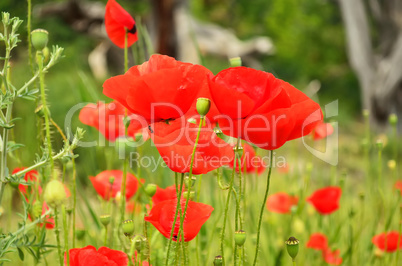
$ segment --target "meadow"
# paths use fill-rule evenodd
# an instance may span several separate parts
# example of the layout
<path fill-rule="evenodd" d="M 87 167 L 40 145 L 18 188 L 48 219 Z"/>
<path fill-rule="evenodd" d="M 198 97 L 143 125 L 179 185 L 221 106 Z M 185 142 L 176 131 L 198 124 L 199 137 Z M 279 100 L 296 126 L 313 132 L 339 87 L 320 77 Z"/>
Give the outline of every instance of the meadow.
<path fill-rule="evenodd" d="M 0 125 L 1 129 L 0 202 L 0 265 L 303 265 L 400 265 L 402 242 L 402 181 L 399 171 L 402 148 L 398 131 L 398 117 L 391 113 L 385 130 L 377 131 L 371 126 L 372 116 L 366 109 L 356 115 L 345 115 L 345 110 L 354 110 L 333 92 L 320 102 L 320 94 L 305 96 L 302 87 L 295 87 L 267 72 L 243 67 L 241 57 L 217 62 L 212 58 L 204 58 L 205 66 L 181 62 L 171 57 L 147 53 L 150 49 L 144 39 L 145 28 L 114 0 L 108 0 L 105 16 L 106 32 L 125 58 L 122 72 L 100 81 L 94 78 L 86 65 L 81 64 L 90 47 L 83 37 L 75 41 L 74 47 L 60 47 L 52 37 L 52 31 L 32 28 L 31 22 L 14 17 L 11 9 L 1 13 L 0 51 L 1 69 Z"/>

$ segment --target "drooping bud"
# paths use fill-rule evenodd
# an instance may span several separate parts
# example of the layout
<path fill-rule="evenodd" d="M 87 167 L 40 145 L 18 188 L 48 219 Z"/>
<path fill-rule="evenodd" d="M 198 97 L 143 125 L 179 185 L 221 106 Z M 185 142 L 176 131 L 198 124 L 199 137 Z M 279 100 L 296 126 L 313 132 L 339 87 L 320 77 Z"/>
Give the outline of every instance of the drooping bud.
<path fill-rule="evenodd" d="M 231 58 L 229 59 L 231 67 L 238 67 L 242 65 L 242 61 L 240 57 L 233 57 L 235 58 Z"/>
<path fill-rule="evenodd" d="M 185 183 L 185 185 L 187 189 L 191 189 L 194 185 L 196 181 L 196 177 L 194 176 L 192 176 L 190 180 L 189 176 L 186 176 L 184 181 Z"/>
<path fill-rule="evenodd" d="M 106 215 L 102 215 L 99 217 L 100 221 L 105 227 L 110 223 L 111 219 L 111 215 L 109 214 L 104 214 Z"/>
<path fill-rule="evenodd" d="M 54 208 L 58 207 L 63 204 L 67 197 L 65 189 L 63 183 L 58 180 L 54 179 L 49 182 L 46 187 L 44 194 L 44 199 L 49 206 L 53 208 Z"/>
<path fill-rule="evenodd" d="M 189 200 L 194 200 L 195 194 L 195 192 L 193 191 L 184 191 L 182 194 L 183 198 L 185 199 L 189 198 Z"/>
<path fill-rule="evenodd" d="M 198 98 L 196 103 L 196 107 L 198 114 L 202 117 L 206 115 L 208 113 L 210 109 L 211 103 L 210 99 L 206 98 Z"/>
<path fill-rule="evenodd" d="M 155 184 L 147 184 L 144 189 L 146 193 L 149 197 L 153 197 L 155 194 L 157 190 L 157 185 Z"/>
<path fill-rule="evenodd" d="M 223 264 L 223 260 L 222 256 L 219 255 L 215 257 L 214 262 L 214 266 L 221 266 Z"/>
<path fill-rule="evenodd" d="M 42 51 L 46 46 L 48 42 L 48 33 L 46 30 L 42 29 L 36 29 L 31 32 L 31 34 L 32 46 L 38 51 Z"/>
<path fill-rule="evenodd" d="M 122 226 L 123 231 L 124 235 L 128 237 L 132 236 L 132 235 L 134 231 L 134 220 L 130 220 L 132 219 L 123 221 Z"/>
<path fill-rule="evenodd" d="M 38 219 L 41 216 L 42 212 L 42 202 L 38 201 L 35 201 L 32 207 L 32 215 L 34 219 Z"/>
<path fill-rule="evenodd" d="M 236 245 L 241 246 L 245 243 L 246 238 L 246 234 L 245 231 L 241 230 L 237 231 L 236 230 L 234 237 Z"/>
<path fill-rule="evenodd" d="M 86 231 L 82 229 L 76 229 L 75 234 L 75 236 L 78 240 L 82 240 L 84 238 Z"/>
<path fill-rule="evenodd" d="M 140 235 L 136 235 L 132 240 L 134 243 L 135 247 L 138 253 L 139 252 L 142 250 L 143 246 L 143 237 Z"/>
<path fill-rule="evenodd" d="M 285 242 L 287 246 L 287 250 L 289 255 L 292 259 L 294 261 L 298 253 L 299 249 L 299 239 L 298 241 L 295 237 L 291 237 Z"/>

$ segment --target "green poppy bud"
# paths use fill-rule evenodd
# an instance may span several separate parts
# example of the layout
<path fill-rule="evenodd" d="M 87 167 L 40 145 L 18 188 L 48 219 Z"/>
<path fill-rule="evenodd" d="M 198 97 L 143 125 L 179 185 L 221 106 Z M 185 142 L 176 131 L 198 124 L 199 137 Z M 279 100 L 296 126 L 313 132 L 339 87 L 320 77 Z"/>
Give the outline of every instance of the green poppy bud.
<path fill-rule="evenodd" d="M 291 237 L 285 242 L 287 246 L 287 250 L 289 255 L 292 259 L 294 261 L 298 253 L 299 247 L 299 239 L 298 241 L 295 237 Z"/>
<path fill-rule="evenodd" d="M 382 140 L 377 140 L 376 145 L 379 150 L 381 150 L 383 148 L 383 144 Z"/>
<path fill-rule="evenodd" d="M 124 235 L 128 237 L 129 237 L 133 234 L 134 230 L 134 220 L 129 219 L 131 220 L 126 220 L 122 223 L 122 227 Z"/>
<path fill-rule="evenodd" d="M 32 207 L 32 215 L 34 219 L 36 219 L 40 217 L 42 213 L 42 202 L 38 201 L 35 201 Z"/>
<path fill-rule="evenodd" d="M 193 200 L 195 196 L 195 192 L 193 191 L 184 191 L 183 194 L 182 193 L 184 199 L 190 198 L 189 199 L 189 200 Z"/>
<path fill-rule="evenodd" d="M 398 123 L 398 118 L 396 114 L 390 114 L 389 117 L 389 123 L 394 126 L 395 125 Z"/>
<path fill-rule="evenodd" d="M 157 185 L 155 184 L 147 184 L 144 189 L 146 193 L 149 197 L 153 197 L 155 194 L 157 190 Z"/>
<path fill-rule="evenodd" d="M 134 243 L 135 249 L 136 247 L 137 252 L 140 252 L 142 250 L 143 244 L 144 240 L 143 242 L 143 237 L 140 235 L 136 235 L 136 236 L 132 238 L 132 240 Z"/>
<path fill-rule="evenodd" d="M 205 116 L 209 111 L 210 109 L 211 103 L 210 99 L 206 98 L 198 98 L 196 103 L 196 107 L 197 111 L 201 117 Z"/>
<path fill-rule="evenodd" d="M 54 179 L 49 182 L 46 187 L 44 194 L 44 199 L 49 206 L 53 208 L 59 207 L 63 204 L 67 197 L 65 189 L 63 183 L 58 180 Z"/>
<path fill-rule="evenodd" d="M 236 230 L 234 237 L 236 245 L 241 246 L 245 243 L 246 238 L 246 234 L 245 231 L 241 230 L 237 231 Z"/>
<path fill-rule="evenodd" d="M 86 231 L 82 229 L 76 229 L 75 234 L 75 236 L 78 240 L 82 240 L 84 238 Z"/>
<path fill-rule="evenodd" d="M 192 176 L 190 180 L 189 176 L 186 176 L 184 181 L 185 183 L 185 185 L 187 189 L 191 189 L 194 185 L 196 180 L 196 177 L 194 176 Z"/>
<path fill-rule="evenodd" d="M 244 150 L 243 147 L 239 146 L 241 147 L 237 147 L 237 146 L 233 148 L 235 152 L 236 156 L 236 158 L 241 158 L 243 154 Z"/>
<path fill-rule="evenodd" d="M 102 215 L 99 217 L 100 221 L 105 227 L 110 223 L 111 219 L 111 215 L 107 214 L 103 215 Z"/>
<path fill-rule="evenodd" d="M 222 256 L 219 255 L 215 257 L 214 262 L 214 266 L 219 266 L 223 264 L 223 260 Z"/>
<path fill-rule="evenodd" d="M 231 58 L 229 59 L 231 67 L 237 67 L 242 65 L 242 61 L 240 57 L 233 57 L 235 58 Z"/>
<path fill-rule="evenodd" d="M 31 32 L 31 34 L 32 46 L 38 51 L 42 51 L 46 46 L 48 42 L 48 33 L 46 30 L 42 29 L 36 29 Z"/>

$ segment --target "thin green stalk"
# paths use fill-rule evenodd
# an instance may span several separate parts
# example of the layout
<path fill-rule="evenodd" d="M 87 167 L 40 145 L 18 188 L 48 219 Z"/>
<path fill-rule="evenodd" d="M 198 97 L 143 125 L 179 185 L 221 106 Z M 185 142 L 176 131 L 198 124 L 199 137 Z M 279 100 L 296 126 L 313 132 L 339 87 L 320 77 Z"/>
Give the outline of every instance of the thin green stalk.
<path fill-rule="evenodd" d="M 68 235 L 69 237 L 68 230 L 66 214 L 66 209 L 64 204 L 62 207 L 63 229 L 64 229 L 64 240 L 65 248 L 66 260 L 67 264 L 65 265 L 70 265 L 69 260 L 70 260 L 69 256 Z"/>
<path fill-rule="evenodd" d="M 197 147 L 200 135 L 202 126 L 204 121 L 204 116 L 201 116 L 200 119 L 199 126 L 192 154 L 190 166 L 189 177 L 188 177 L 190 181 L 192 179 L 193 171 L 193 167 L 196 149 L 196 147 Z M 188 206 L 190 195 L 189 191 L 188 191 L 186 200 L 184 212 L 182 216 L 181 217 L 179 232 L 179 236 L 180 236 L 180 233 L 183 229 L 184 221 Z M 184 242 L 184 231 L 183 234 L 181 238 L 179 237 L 178 240 Z M 187 249 L 184 249 L 184 259 L 186 262 L 186 253 Z"/>
<path fill-rule="evenodd" d="M 198 179 L 197 197 L 196 201 L 199 202 L 201 188 L 201 184 L 202 178 L 203 175 L 200 175 Z M 199 238 L 197 234 L 196 239 L 196 258 L 197 266 L 199 265 Z"/>
<path fill-rule="evenodd" d="M 76 205 L 77 201 L 76 188 L 76 168 L 75 159 L 73 155 L 72 160 L 72 166 L 73 176 L 72 180 L 73 184 L 72 190 L 73 198 L 73 206 L 72 215 L 73 219 L 72 224 L 73 232 L 72 230 L 73 235 L 72 248 L 75 248 L 75 241 L 76 223 Z"/>
<path fill-rule="evenodd" d="M 226 225 L 227 218 L 230 200 L 230 199 L 232 192 L 233 185 L 236 168 L 236 160 L 234 160 L 234 163 L 232 171 L 232 176 L 229 185 L 229 189 L 225 206 L 224 217 L 222 229 L 221 233 L 221 237 L 220 242 L 221 240 L 221 247 L 220 245 L 222 259 L 223 265 L 225 265 L 224 248 L 224 240 Z M 236 153 L 235 156 L 237 156 Z"/>
<path fill-rule="evenodd" d="M 50 167 L 51 171 L 51 176 L 53 176 L 54 168 L 54 163 L 52 155 L 52 147 L 50 135 L 50 123 L 48 106 L 47 105 L 44 81 L 43 60 L 43 55 L 42 51 L 37 51 L 37 55 L 39 71 L 40 88 L 42 105 L 43 105 L 43 109 L 45 122 L 46 137 L 49 156 Z"/>
<path fill-rule="evenodd" d="M 174 220 L 172 226 L 170 235 L 168 243 L 168 247 L 166 257 L 165 265 L 168 266 L 170 251 L 171 245 L 173 240 L 172 240 L 176 223 L 178 212 L 180 207 L 181 210 L 181 204 L 180 204 L 182 193 L 183 186 L 184 182 L 184 173 L 182 173 L 180 182 L 180 186 L 179 193 L 177 199 L 177 204 L 175 212 Z M 175 179 L 176 183 L 176 189 L 178 185 L 177 182 L 177 178 Z"/>
<path fill-rule="evenodd" d="M 270 179 L 272 170 L 272 166 L 273 160 L 272 155 L 273 153 L 271 149 L 270 152 L 270 162 L 269 169 L 267 177 L 267 182 L 266 189 L 263 202 L 260 213 L 257 232 L 257 237 L 255 255 L 253 265 L 256 265 L 258 257 L 259 248 L 260 240 L 261 227 L 263 215 L 264 211 L 266 207 L 265 207 L 269 191 L 270 183 Z"/>
<path fill-rule="evenodd" d="M 59 226 L 58 215 L 58 211 L 57 207 L 54 208 L 55 226 L 55 230 L 57 246 L 58 254 L 59 258 L 60 266 L 63 266 L 63 259 L 61 247 L 60 234 Z"/>
<path fill-rule="evenodd" d="M 131 259 L 130 258 L 134 258 L 133 257 L 135 253 L 135 242 L 133 238 L 129 239 L 131 240 L 130 250 L 129 255 L 129 265 L 133 265 L 133 263 Z"/>
<path fill-rule="evenodd" d="M 125 34 L 124 51 L 124 72 L 127 72 L 128 70 L 128 32 L 126 28 L 125 30 Z"/>
<path fill-rule="evenodd" d="M 31 0 L 27 0 L 27 27 L 28 39 L 27 37 L 28 45 L 29 64 L 32 74 L 34 73 L 33 61 L 32 56 L 32 52 L 31 33 L 31 26 L 32 8 L 32 4 Z"/>
<path fill-rule="evenodd" d="M 107 243 L 108 233 L 108 225 L 106 225 L 105 228 L 104 244 L 105 247 L 107 247 Z"/>
<path fill-rule="evenodd" d="M 127 173 L 127 165 L 128 163 L 126 158 L 124 159 L 123 168 L 123 177 L 121 187 L 122 188 L 121 193 L 121 207 L 120 211 L 121 221 L 122 223 L 125 219 L 125 214 L 126 196 L 126 191 Z"/>

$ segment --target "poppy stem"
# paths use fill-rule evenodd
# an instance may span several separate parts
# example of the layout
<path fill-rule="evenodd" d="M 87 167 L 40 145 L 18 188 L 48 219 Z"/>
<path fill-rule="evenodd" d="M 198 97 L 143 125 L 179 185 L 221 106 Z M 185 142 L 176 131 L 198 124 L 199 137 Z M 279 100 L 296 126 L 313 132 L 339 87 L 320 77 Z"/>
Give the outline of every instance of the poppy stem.
<path fill-rule="evenodd" d="M 129 29 L 125 28 L 125 32 L 124 47 L 124 72 L 127 72 L 128 70 L 128 30 Z"/>
<path fill-rule="evenodd" d="M 202 115 L 201 114 L 197 135 L 192 153 L 190 168 L 189 175 L 189 180 L 191 180 L 193 175 L 193 169 L 195 154 L 197 145 L 198 145 L 200 135 L 202 126 L 204 122 L 204 116 Z M 184 212 L 181 218 L 180 226 L 179 231 L 179 236 L 181 231 L 182 233 L 182 238 L 179 237 L 178 240 L 183 242 L 183 245 L 185 240 L 184 238 L 184 234 L 183 229 L 184 221 L 186 214 L 190 197 L 190 191 L 189 192 L 188 190 L 185 206 Z M 185 263 L 186 265 L 187 260 L 186 253 L 188 248 L 184 248 L 183 253 Z M 189 187 L 189 191 L 191 188 L 192 187 Z"/>
<path fill-rule="evenodd" d="M 63 205 L 62 208 L 63 227 L 64 231 L 64 243 L 65 247 L 64 247 L 66 255 L 66 260 L 67 264 L 65 265 L 70 265 L 69 260 L 70 260 L 69 255 L 68 238 L 69 235 L 68 232 L 66 209 L 65 205 Z"/>
<path fill-rule="evenodd" d="M 267 177 L 267 183 L 264 198 L 260 213 L 258 225 L 257 234 L 256 247 L 254 260 L 253 265 L 254 266 L 256 265 L 258 256 L 259 249 L 260 235 L 262 220 L 269 191 L 271 174 L 272 170 L 273 159 L 272 157 L 273 153 L 271 149 L 269 152 L 270 162 L 269 169 Z"/>
<path fill-rule="evenodd" d="M 76 169 L 75 158 L 76 157 L 72 156 L 72 168 L 73 174 L 72 179 L 73 185 L 72 189 L 73 199 L 72 218 L 73 219 L 72 224 L 72 233 L 73 235 L 72 248 L 75 248 L 75 242 L 76 224 L 76 205 L 77 201 L 76 184 Z"/>
<path fill-rule="evenodd" d="M 181 201 L 182 192 L 184 181 L 184 174 L 183 172 L 181 176 L 179 192 L 177 196 L 177 203 L 173 222 L 169 239 L 167 252 L 166 257 L 165 265 L 168 266 L 170 251 L 174 232 L 178 214 L 179 208 L 181 209 L 180 201 Z M 176 192 L 177 190 L 178 182 L 177 184 L 178 179 L 179 178 L 175 178 L 176 184 Z M 177 177 L 177 173 L 176 176 Z"/>
<path fill-rule="evenodd" d="M 233 187 L 234 179 L 236 168 L 236 162 L 237 160 L 235 158 L 233 165 L 232 174 L 231 179 L 229 185 L 229 189 L 225 206 L 224 217 L 221 235 L 221 245 L 220 250 L 221 248 L 222 265 L 225 265 L 224 250 L 224 238 L 226 226 L 227 216 L 229 207 L 230 199 L 232 192 Z M 235 153 L 235 156 L 237 156 L 237 153 Z"/>
<path fill-rule="evenodd" d="M 55 231 L 56 237 L 57 247 L 59 258 L 60 266 L 63 266 L 63 258 L 61 249 L 60 234 L 59 224 L 58 217 L 58 211 L 57 207 L 54 208 L 55 226 Z"/>
<path fill-rule="evenodd" d="M 52 155 L 52 147 L 50 135 L 50 125 L 49 110 L 47 106 L 45 88 L 44 81 L 43 60 L 44 56 L 42 52 L 43 51 L 37 51 L 37 56 L 39 72 L 40 89 L 41 93 L 41 99 L 43 107 L 43 110 L 45 122 L 45 127 L 47 144 L 49 160 L 50 164 L 51 176 L 53 176 L 54 167 L 54 163 Z"/>

